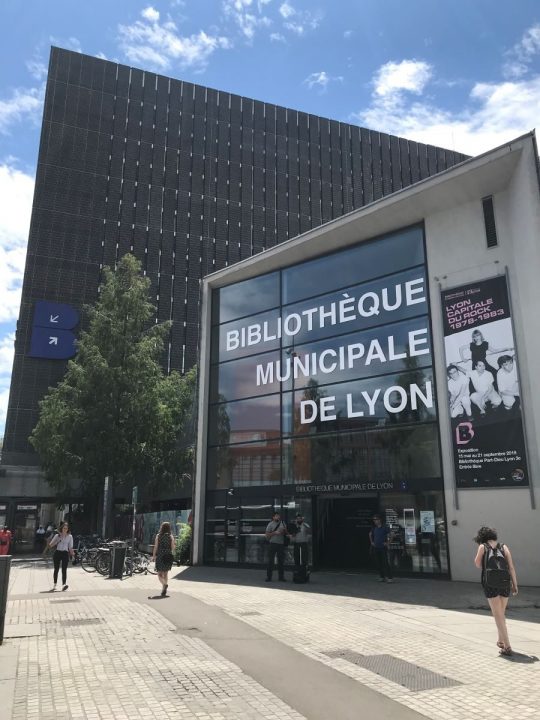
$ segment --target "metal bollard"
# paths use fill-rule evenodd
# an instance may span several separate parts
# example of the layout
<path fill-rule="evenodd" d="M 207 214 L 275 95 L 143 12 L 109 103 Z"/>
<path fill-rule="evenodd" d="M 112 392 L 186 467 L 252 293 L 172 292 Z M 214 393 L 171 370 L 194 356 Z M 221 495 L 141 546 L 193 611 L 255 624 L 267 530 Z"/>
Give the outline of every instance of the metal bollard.
<path fill-rule="evenodd" d="M 0 556 L 0 646 L 3 642 L 5 620 L 8 592 L 10 571 L 12 558 L 9 554 L 4 556 Z"/>

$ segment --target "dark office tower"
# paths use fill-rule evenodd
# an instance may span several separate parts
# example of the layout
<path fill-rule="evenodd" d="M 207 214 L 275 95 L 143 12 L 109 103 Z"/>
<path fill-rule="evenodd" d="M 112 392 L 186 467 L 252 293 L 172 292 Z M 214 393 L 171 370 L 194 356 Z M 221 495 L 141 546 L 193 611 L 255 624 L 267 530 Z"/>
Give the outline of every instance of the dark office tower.
<path fill-rule="evenodd" d="M 138 257 L 150 279 L 159 320 L 173 320 L 166 362 L 169 367 L 185 371 L 197 360 L 200 278 L 465 160 L 460 154 L 208 88 L 53 47 L 51 53 L 34 200 L 3 455 L 3 464 L 36 464 L 27 439 L 38 418 L 38 400 L 63 376 L 65 362 L 47 358 L 47 348 L 31 353 L 32 335 L 47 342 L 48 322 L 57 315 L 38 301 L 63 304 L 77 308 L 96 299 L 101 268 L 130 251 Z"/>

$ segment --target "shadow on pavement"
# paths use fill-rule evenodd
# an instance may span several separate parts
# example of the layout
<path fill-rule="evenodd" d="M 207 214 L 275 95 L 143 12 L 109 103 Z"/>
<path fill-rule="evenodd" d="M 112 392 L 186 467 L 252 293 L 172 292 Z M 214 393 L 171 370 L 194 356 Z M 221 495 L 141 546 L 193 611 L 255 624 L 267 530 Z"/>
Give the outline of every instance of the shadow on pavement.
<path fill-rule="evenodd" d="M 513 653 L 511 656 L 499 655 L 500 658 L 506 661 L 514 663 L 523 664 L 532 664 L 539 661 L 539 659 L 537 656 L 524 654 L 519 652 L 513 651 Z"/>
<path fill-rule="evenodd" d="M 181 582 L 207 582 L 237 586 L 274 588 L 295 592 L 356 597 L 378 601 L 388 601 L 418 606 L 430 606 L 441 609 L 450 609 L 482 614 L 490 610 L 479 583 L 475 583 L 421 578 L 397 578 L 393 584 L 379 583 L 376 575 L 340 572 L 326 572 L 322 571 L 311 574 L 311 583 L 300 585 L 289 582 L 284 584 L 276 582 L 265 583 L 265 569 L 230 568 L 201 566 L 185 567 L 171 579 Z M 521 620 L 540 621 L 540 588 L 520 588 L 519 596 L 510 600 L 507 615 Z"/>

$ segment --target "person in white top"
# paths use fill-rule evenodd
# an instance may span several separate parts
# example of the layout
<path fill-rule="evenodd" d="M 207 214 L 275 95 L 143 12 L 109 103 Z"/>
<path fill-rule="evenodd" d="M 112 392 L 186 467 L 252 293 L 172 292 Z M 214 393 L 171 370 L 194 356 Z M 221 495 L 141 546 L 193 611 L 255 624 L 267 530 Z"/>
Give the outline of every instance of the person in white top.
<path fill-rule="evenodd" d="M 472 415 L 471 400 L 469 388 L 469 383 L 470 379 L 467 373 L 461 370 L 455 365 L 452 364 L 447 367 L 449 399 L 451 417 L 454 418 L 466 414 L 469 419 Z"/>
<path fill-rule="evenodd" d="M 497 381 L 499 393 L 506 410 L 510 410 L 514 405 L 519 395 L 519 387 L 517 373 L 517 369 L 514 362 L 514 358 L 509 355 L 501 355 L 497 361 L 500 368 L 497 373 Z"/>
<path fill-rule="evenodd" d="M 55 549 L 53 557 L 54 570 L 53 575 L 53 586 L 52 591 L 54 592 L 56 588 L 59 571 L 61 564 L 62 570 L 62 590 L 65 591 L 68 589 L 67 580 L 67 569 L 69 557 L 73 557 L 74 552 L 73 547 L 73 538 L 69 530 L 68 522 L 64 522 L 60 524 L 58 531 L 49 543 L 49 547 Z"/>
<path fill-rule="evenodd" d="M 475 392 L 471 393 L 471 400 L 480 410 L 480 414 L 484 415 L 486 411 L 486 403 L 490 403 L 493 408 L 498 407 L 502 401 L 500 396 L 494 388 L 494 380 L 492 374 L 486 371 L 486 364 L 479 359 L 476 364 L 475 369 L 470 372 L 470 378 L 473 384 Z"/>

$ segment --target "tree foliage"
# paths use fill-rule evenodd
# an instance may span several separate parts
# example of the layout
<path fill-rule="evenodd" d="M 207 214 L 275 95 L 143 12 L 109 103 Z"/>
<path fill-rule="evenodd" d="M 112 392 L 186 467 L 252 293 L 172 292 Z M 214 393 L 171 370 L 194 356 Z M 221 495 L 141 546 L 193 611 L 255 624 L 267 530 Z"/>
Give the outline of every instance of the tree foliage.
<path fill-rule="evenodd" d="M 76 479 L 89 494 L 100 493 L 105 475 L 115 484 L 134 483 L 153 491 L 166 486 L 180 485 L 182 473 L 191 471 L 191 448 L 194 420 L 196 369 L 182 376 L 176 372 L 165 375 L 160 362 L 171 323 L 155 324 L 155 308 L 149 300 L 149 279 L 141 277 L 139 260 L 127 254 L 119 262 L 116 273 L 106 267 L 98 301 L 93 307 L 85 307 L 89 328 L 81 333 L 76 357 L 70 361 L 65 378 L 40 402 L 40 418 L 29 440 L 39 454 L 48 479 L 59 494 L 65 494 Z"/>

